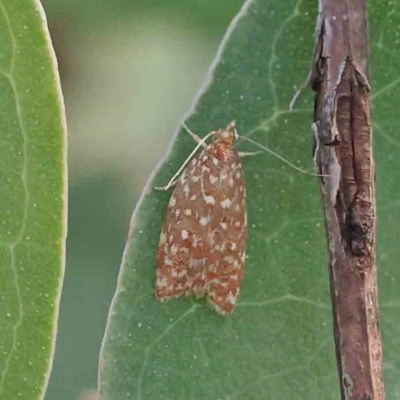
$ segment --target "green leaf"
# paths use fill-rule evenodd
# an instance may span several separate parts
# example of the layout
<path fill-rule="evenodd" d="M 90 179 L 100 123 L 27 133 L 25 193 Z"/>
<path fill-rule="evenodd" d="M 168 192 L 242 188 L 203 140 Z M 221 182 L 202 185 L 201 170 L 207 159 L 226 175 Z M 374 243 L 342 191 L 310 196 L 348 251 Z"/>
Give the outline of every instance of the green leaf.
<path fill-rule="evenodd" d="M 399 1 L 385 3 L 378 0 L 374 0 L 369 4 L 371 49 L 371 59 L 372 111 L 374 134 L 376 173 L 376 188 L 378 221 L 377 240 L 378 281 L 384 366 L 386 397 L 389 400 L 398 398 L 400 393 L 399 373 L 400 365 L 400 327 L 399 318 L 400 304 L 399 297 L 400 275 L 399 262 L 400 258 L 399 233 L 400 211 L 400 175 L 398 165 L 398 154 L 400 147 L 398 107 L 400 103 L 400 79 L 399 75 L 400 53 L 393 50 L 398 49 L 399 43 L 400 26 Z"/>
<path fill-rule="evenodd" d="M 100 357 L 100 390 L 107 400 L 126 398 L 139 399 L 308 399 L 336 399 L 340 397 L 333 340 L 324 224 L 318 183 L 315 177 L 297 172 L 278 159 L 264 153 L 243 159 L 247 185 L 249 223 L 246 270 L 238 305 L 232 317 L 220 317 L 203 300 L 181 299 L 159 304 L 153 297 L 155 255 L 164 214 L 170 194 L 152 189 L 167 183 L 195 146 L 194 141 L 181 128 L 166 159 L 150 180 L 133 215 L 117 288 L 111 309 Z M 240 135 L 245 135 L 275 151 L 302 168 L 312 171 L 312 134 L 311 130 L 313 95 L 310 89 L 302 95 L 293 112 L 288 110 L 289 102 L 308 74 L 313 50 L 317 3 L 313 0 L 260 0 L 246 2 L 237 20 L 233 22 L 199 97 L 188 114 L 186 124 L 201 136 L 236 120 Z M 396 244 L 398 220 L 393 193 L 399 178 L 396 173 L 395 158 L 387 157 L 391 146 L 400 144 L 391 134 L 396 128 L 396 86 L 399 81 L 392 60 L 399 18 L 388 4 L 373 0 L 369 3 L 372 49 L 376 51 L 371 63 L 371 77 L 375 93 L 373 118 L 384 133 L 377 139 L 379 233 L 378 258 L 380 274 L 383 338 L 391 320 L 391 335 L 399 334 L 399 325 L 395 314 L 400 304 L 396 299 L 398 272 L 396 261 L 400 255 Z M 388 360 L 387 386 L 388 398 L 395 398 L 399 348 L 391 340 L 385 349 Z M 258 149 L 239 139 L 238 150 L 253 151 Z M 388 96 L 384 105 L 376 105 L 384 96 Z"/>
<path fill-rule="evenodd" d="M 48 381 L 54 349 L 59 302 L 64 265 L 66 226 L 66 131 L 63 104 L 55 58 L 49 37 L 43 11 L 38 1 L 28 0 L 11 1 L 1 0 L 0 5 L 0 398 L 9 400 L 20 399 L 34 400 L 42 398 Z"/>

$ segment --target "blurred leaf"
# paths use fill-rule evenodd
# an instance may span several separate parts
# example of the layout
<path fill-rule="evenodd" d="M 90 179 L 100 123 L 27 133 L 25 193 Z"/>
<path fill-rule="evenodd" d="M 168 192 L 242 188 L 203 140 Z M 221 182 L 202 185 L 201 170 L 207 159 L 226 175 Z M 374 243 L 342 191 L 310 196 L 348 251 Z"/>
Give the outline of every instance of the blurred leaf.
<path fill-rule="evenodd" d="M 112 21 L 123 18 L 132 19 L 142 19 L 150 15 L 154 16 L 158 15 L 165 20 L 175 20 L 175 24 L 186 24 L 191 26 L 195 25 L 199 29 L 203 29 L 203 35 L 211 35 L 220 34 L 220 27 L 229 20 L 229 17 L 235 13 L 243 2 L 243 0 L 214 0 L 205 7 L 203 0 L 165 0 L 118 0 L 109 1 L 87 0 L 83 1 L 79 0 L 42 0 L 47 13 L 51 13 L 54 18 L 68 22 L 69 18 L 73 17 L 75 29 L 90 27 L 92 29 L 95 24 L 107 25 L 112 24 Z"/>
<path fill-rule="evenodd" d="M 0 294 L 0 398 L 9 400 L 18 399 L 34 400 L 42 398 L 49 376 L 54 349 L 60 293 L 64 267 L 66 224 L 66 166 L 65 119 L 58 75 L 43 13 L 39 1 L 21 0 L 17 1 L 4 1 L 0 3 Z"/>
<path fill-rule="evenodd" d="M 164 213 L 170 194 L 152 190 L 154 186 L 166 184 L 195 146 L 186 132 L 181 131 L 167 160 L 148 185 L 133 216 L 116 292 L 111 309 L 100 359 L 100 388 L 106 399 L 261 399 L 338 399 L 339 395 L 334 350 L 322 210 L 316 178 L 297 172 L 273 157 L 264 154 L 243 159 L 248 191 L 249 236 L 246 272 L 237 309 L 231 317 L 219 317 L 203 300 L 183 299 L 159 304 L 153 296 L 155 254 Z M 217 59 L 200 99 L 191 111 L 187 125 L 201 135 L 235 120 L 242 135 L 248 135 L 304 168 L 312 170 L 312 136 L 310 126 L 312 119 L 312 92 L 305 92 L 292 113 L 287 109 L 290 100 L 307 75 L 311 60 L 317 3 L 312 0 L 296 1 L 261 0 L 248 2 Z M 376 105 L 374 119 L 383 132 L 377 143 L 378 175 L 379 240 L 380 269 L 386 271 L 380 282 L 383 328 L 383 338 L 391 320 L 391 335 L 398 337 L 396 282 L 399 273 L 396 264 L 400 251 L 395 243 L 398 221 L 397 200 L 392 200 L 394 188 L 400 186 L 395 157 L 384 157 L 391 152 L 387 145 L 400 145 L 390 134 L 396 130 L 395 86 L 399 82 L 395 67 L 384 69 L 393 55 L 388 49 L 395 48 L 400 17 L 376 0 L 370 2 L 372 48 L 384 58 L 372 57 L 371 74 L 377 97 L 388 95 L 385 105 Z M 387 354 L 388 378 L 386 383 L 389 399 L 400 392 L 395 376 L 399 367 L 399 343 L 392 340 Z M 258 150 L 240 140 L 238 150 Z"/>
<path fill-rule="evenodd" d="M 66 262 L 67 266 L 63 287 L 57 338 L 57 344 L 51 377 L 45 399 L 50 400 L 78 400 L 80 394 L 85 393 L 90 387 L 96 387 L 98 355 L 113 289 L 112 285 L 116 280 L 120 258 L 127 229 L 127 220 L 132 203 L 127 195 L 128 192 L 121 181 L 119 174 L 101 170 L 100 174 L 87 179 L 73 182 L 73 175 L 69 169 L 68 227 L 67 256 Z M 104 210 L 114 210 L 105 214 Z"/>

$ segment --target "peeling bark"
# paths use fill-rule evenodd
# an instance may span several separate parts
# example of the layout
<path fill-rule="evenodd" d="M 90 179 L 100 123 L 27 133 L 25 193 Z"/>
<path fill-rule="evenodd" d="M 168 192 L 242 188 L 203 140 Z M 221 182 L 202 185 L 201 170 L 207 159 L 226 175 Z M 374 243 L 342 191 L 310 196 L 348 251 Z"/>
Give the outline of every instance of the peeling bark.
<path fill-rule="evenodd" d="M 328 175 L 321 178 L 320 185 L 324 204 L 329 256 L 329 267 L 334 326 L 334 334 L 342 400 L 384 400 L 382 371 L 382 353 L 379 326 L 379 314 L 377 296 L 377 272 L 375 254 L 375 231 L 376 223 L 374 181 L 374 166 L 372 152 L 372 131 L 371 127 L 368 74 L 368 45 L 367 16 L 365 0 L 320 0 L 314 60 L 309 80 L 316 93 L 313 128 L 315 137 L 315 163 L 319 174 Z"/>

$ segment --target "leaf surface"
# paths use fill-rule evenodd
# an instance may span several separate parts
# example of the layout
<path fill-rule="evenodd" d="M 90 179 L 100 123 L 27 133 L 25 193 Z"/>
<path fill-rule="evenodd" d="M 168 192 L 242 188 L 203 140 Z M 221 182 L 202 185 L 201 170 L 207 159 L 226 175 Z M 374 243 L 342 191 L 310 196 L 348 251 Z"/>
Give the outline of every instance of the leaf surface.
<path fill-rule="evenodd" d="M 170 194 L 154 190 L 155 186 L 165 185 L 196 145 L 182 128 L 162 165 L 151 178 L 133 215 L 117 288 L 111 308 L 100 358 L 100 390 L 107 400 L 124 398 L 141 399 L 295 399 L 314 400 L 339 398 L 331 315 L 324 224 L 317 178 L 300 173 L 276 158 L 264 153 L 243 160 L 247 186 L 247 204 L 249 221 L 246 270 L 238 305 L 233 315 L 225 318 L 214 313 L 204 300 L 182 299 L 159 304 L 153 297 L 155 255 L 164 214 Z M 186 117 L 186 124 L 200 136 L 224 126 L 231 120 L 236 120 L 239 132 L 268 147 L 303 169 L 312 171 L 312 134 L 311 129 L 313 96 L 310 90 L 302 94 L 293 112 L 288 110 L 290 101 L 307 76 L 312 56 L 317 3 L 311 0 L 298 1 L 258 0 L 245 3 L 239 15 L 231 25 L 199 96 Z M 399 275 L 396 262 L 400 255 L 396 244 L 399 215 L 395 193 L 400 184 L 392 148 L 400 143 L 395 137 L 396 127 L 395 100 L 399 80 L 394 63 L 399 59 L 393 52 L 400 19 L 390 4 L 370 0 L 372 60 L 371 64 L 376 140 L 378 211 L 378 256 L 383 330 L 388 399 L 400 392 L 395 378 L 398 366 L 399 344 L 386 336 L 398 336 L 399 326 L 395 315 L 400 304 L 396 297 Z M 259 149 L 240 139 L 236 147 L 241 151 L 254 151 Z"/>
<path fill-rule="evenodd" d="M 49 37 L 43 11 L 38 1 L 28 0 L 13 1 L 1 0 L 0 5 L 0 398 L 9 400 L 20 399 L 35 400 L 43 397 L 49 376 L 53 357 L 59 303 L 64 266 L 66 227 L 66 134 L 64 109 L 56 63 Z"/>

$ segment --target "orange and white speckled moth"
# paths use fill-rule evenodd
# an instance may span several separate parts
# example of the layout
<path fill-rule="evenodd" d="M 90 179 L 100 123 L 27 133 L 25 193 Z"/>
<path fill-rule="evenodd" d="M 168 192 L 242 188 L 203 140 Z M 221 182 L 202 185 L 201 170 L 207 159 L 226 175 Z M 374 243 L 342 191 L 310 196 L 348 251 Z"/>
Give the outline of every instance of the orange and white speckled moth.
<path fill-rule="evenodd" d="M 237 136 L 235 123 L 231 122 L 226 128 L 211 132 L 213 140 L 199 155 L 191 160 L 179 179 L 169 201 L 158 247 L 156 263 L 155 297 L 162 301 L 187 296 L 206 297 L 211 306 L 220 314 L 225 315 L 232 313 L 235 307 L 244 273 L 245 260 L 247 219 L 246 212 L 246 190 L 244 176 L 238 152 L 234 149 Z"/>

